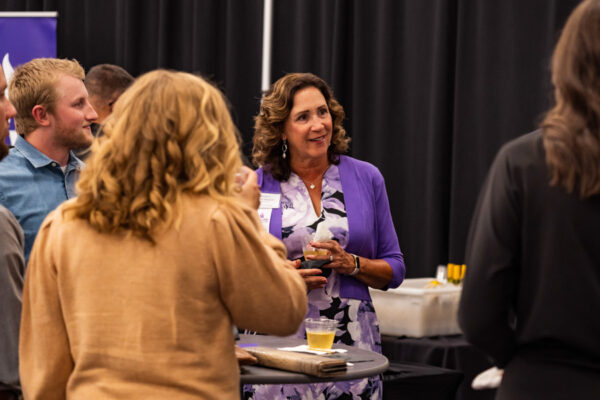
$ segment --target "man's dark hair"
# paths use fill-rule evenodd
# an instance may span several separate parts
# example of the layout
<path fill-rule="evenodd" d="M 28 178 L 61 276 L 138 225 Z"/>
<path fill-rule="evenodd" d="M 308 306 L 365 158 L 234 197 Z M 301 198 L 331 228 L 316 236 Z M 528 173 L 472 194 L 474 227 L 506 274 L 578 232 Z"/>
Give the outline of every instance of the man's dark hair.
<path fill-rule="evenodd" d="M 123 92 L 134 80 L 133 76 L 120 66 L 109 64 L 100 64 L 91 68 L 86 75 L 84 82 L 90 96 L 94 95 L 106 100 L 116 92 Z"/>

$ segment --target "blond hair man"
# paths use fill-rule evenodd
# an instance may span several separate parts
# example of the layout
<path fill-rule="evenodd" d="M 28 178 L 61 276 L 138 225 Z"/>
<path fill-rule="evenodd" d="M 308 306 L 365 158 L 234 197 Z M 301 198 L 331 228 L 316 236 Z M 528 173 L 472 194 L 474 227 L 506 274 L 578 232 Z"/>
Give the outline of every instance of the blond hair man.
<path fill-rule="evenodd" d="M 60 59 L 39 58 L 17 67 L 9 84 L 9 96 L 17 111 L 15 119 L 18 136 L 13 149 L 0 165 L 0 203 L 10 210 L 20 223 L 25 234 L 25 258 L 27 262 L 37 231 L 46 215 L 64 201 L 76 195 L 74 188 L 83 164 L 73 153 L 72 150 L 89 146 L 93 138 L 89 125 L 98 117 L 88 100 L 88 93 L 83 83 L 84 71 L 77 61 Z"/>

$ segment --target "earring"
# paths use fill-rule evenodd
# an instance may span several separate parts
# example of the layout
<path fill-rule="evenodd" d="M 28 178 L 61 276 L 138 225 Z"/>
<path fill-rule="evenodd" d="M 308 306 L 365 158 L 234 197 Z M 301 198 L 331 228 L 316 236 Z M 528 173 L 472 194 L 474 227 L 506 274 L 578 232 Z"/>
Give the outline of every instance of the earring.
<path fill-rule="evenodd" d="M 282 148 L 282 158 L 286 160 L 288 147 L 287 143 L 287 140 L 284 139 L 283 141 Z"/>

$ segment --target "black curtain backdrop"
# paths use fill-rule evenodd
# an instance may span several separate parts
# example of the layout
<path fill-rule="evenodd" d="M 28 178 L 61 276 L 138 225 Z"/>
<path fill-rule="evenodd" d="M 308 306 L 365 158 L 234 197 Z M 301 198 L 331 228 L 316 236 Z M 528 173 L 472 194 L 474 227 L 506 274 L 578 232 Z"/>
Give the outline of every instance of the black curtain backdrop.
<path fill-rule="evenodd" d="M 467 231 L 479 188 L 500 145 L 535 128 L 552 101 L 548 67 L 551 53 L 562 25 L 579 0 L 512 0 L 494 1 L 466 0 L 274 0 L 272 74 L 273 81 L 289 72 L 313 72 L 328 81 L 348 114 L 345 126 L 352 139 L 351 155 L 377 165 L 385 177 L 395 225 L 406 260 L 408 277 L 433 276 L 437 263 L 462 263 Z M 0 11 L 58 11 L 58 56 L 78 59 L 86 69 L 98 63 L 115 63 L 136 75 L 160 67 L 196 72 L 213 80 L 228 96 L 247 151 L 251 148 L 252 116 L 257 112 L 260 99 L 260 83 L 263 0 L 1 0 Z"/>
<path fill-rule="evenodd" d="M 99 63 L 110 63 L 120 65 L 135 76 L 157 68 L 177 69 L 200 74 L 214 82 L 225 93 L 232 104 L 233 118 L 244 135 L 244 142 L 248 142 L 251 137 L 253 122 L 252 118 L 259 106 L 262 44 L 262 26 L 263 0 L 0 0 L 0 11 L 58 11 L 57 45 L 58 57 L 75 58 L 87 69 Z"/>

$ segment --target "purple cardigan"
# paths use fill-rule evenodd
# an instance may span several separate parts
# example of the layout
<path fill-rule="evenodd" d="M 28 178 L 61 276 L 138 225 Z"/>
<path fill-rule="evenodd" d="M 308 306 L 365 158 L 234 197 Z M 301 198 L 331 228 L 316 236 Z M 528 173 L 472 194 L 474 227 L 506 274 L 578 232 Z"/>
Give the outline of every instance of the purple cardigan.
<path fill-rule="evenodd" d="M 391 215 L 383 177 L 377 168 L 369 163 L 346 156 L 340 156 L 339 170 L 348 220 L 349 238 L 345 251 L 368 258 L 385 260 L 392 268 L 393 272 L 392 280 L 383 290 L 398 287 L 404 279 L 405 273 L 405 267 Z M 351 276 L 341 275 L 340 297 L 364 300 L 371 300 L 367 285 Z M 270 173 L 260 168 L 257 171 L 260 190 L 264 193 L 281 193 L 280 182 L 274 179 Z M 269 232 L 278 238 L 282 239 L 282 213 L 280 207 L 272 210 Z"/>

